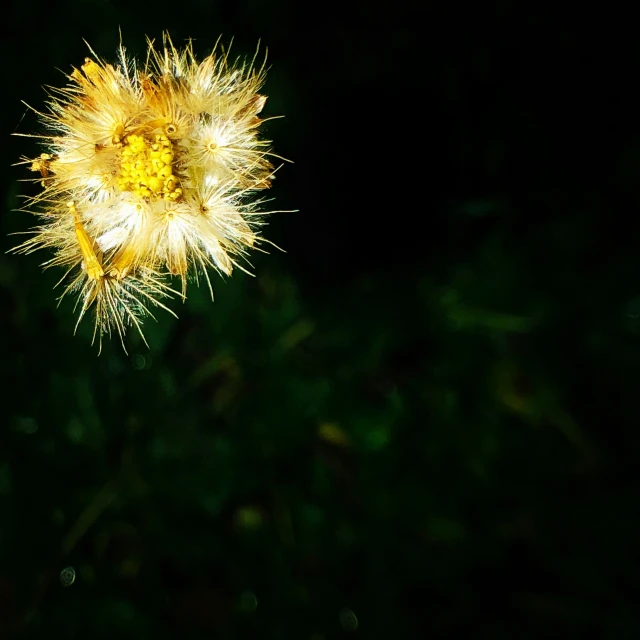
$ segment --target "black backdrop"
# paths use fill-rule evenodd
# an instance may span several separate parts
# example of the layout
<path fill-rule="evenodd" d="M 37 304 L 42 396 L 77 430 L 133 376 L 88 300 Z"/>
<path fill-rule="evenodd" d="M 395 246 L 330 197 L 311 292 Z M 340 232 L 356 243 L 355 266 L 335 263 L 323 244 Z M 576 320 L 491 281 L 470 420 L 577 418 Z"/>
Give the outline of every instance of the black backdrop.
<path fill-rule="evenodd" d="M 70 0 L 56 4 L 15 0 L 2 14 L 2 250 L 33 222 L 17 208 L 26 170 L 11 163 L 39 152 L 32 141 L 9 134 L 37 132 L 40 125 L 20 101 L 42 107 L 45 85 L 55 85 L 87 55 L 83 37 L 105 59 L 113 58 L 120 36 L 131 54 L 144 55 L 146 35 L 157 38 L 167 28 L 177 44 L 192 36 L 198 54 L 206 55 L 221 33 L 237 54 L 252 54 L 259 39 L 269 50 L 268 115 L 286 115 L 266 128 L 278 153 L 296 162 L 280 170 L 272 192 L 276 207 L 300 212 L 273 215 L 264 235 L 287 251 L 254 255 L 255 279 L 241 273 L 215 282 L 216 300 L 193 288 L 186 304 L 148 326 L 149 351 L 132 337 L 127 357 L 115 340 L 97 358 L 88 322 L 74 338 L 72 304 L 55 305 L 55 273 L 40 273 L 41 256 L 0 255 L 2 419 L 0 423 L 0 637 L 86 638 L 407 638 L 639 638 L 637 477 L 640 367 L 640 298 L 638 41 L 632 17 L 607 10 L 518 3 L 328 3 L 194 1 L 141 3 Z"/>

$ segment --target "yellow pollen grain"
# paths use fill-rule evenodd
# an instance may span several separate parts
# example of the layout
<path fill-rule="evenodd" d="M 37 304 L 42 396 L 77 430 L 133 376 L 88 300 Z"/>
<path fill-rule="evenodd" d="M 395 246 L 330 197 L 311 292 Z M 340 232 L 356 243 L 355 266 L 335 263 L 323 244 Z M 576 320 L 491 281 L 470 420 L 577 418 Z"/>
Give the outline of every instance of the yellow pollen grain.
<path fill-rule="evenodd" d="M 117 186 L 120 191 L 129 191 L 142 198 L 161 198 L 165 200 L 174 201 L 178 200 L 182 194 L 178 179 L 173 172 L 174 151 L 171 141 L 164 134 L 158 134 L 152 139 L 140 135 L 132 134 L 127 136 L 121 152 L 120 169 L 117 179 Z"/>

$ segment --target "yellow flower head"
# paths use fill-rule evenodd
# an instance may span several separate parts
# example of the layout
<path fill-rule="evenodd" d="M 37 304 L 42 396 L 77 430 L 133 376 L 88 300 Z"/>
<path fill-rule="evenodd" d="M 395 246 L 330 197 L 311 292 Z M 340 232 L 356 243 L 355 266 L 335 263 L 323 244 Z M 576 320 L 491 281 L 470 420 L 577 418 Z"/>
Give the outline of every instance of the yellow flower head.
<path fill-rule="evenodd" d="M 270 186 L 273 175 L 269 142 L 257 136 L 266 97 L 258 93 L 264 81 L 264 67 L 240 61 L 231 64 L 226 54 L 213 53 L 199 63 L 190 44 L 178 51 L 165 34 L 162 49 L 157 51 L 150 40 L 146 65 L 139 69 L 120 48 L 116 67 L 91 57 L 69 75 L 66 88 L 51 91 L 48 113 L 38 113 L 52 133 L 45 138 L 46 150 L 36 160 L 27 160 L 45 189 L 30 200 L 26 210 L 40 217 L 40 224 L 16 251 L 26 253 L 47 247 L 55 254 L 44 266 L 60 265 L 66 269 L 63 297 L 70 292 L 78 294 L 79 320 L 92 308 L 95 312 L 94 338 L 116 330 L 122 340 L 129 325 L 141 330 L 142 321 L 154 306 L 170 311 L 163 302 L 174 293 L 165 280 L 172 275 L 181 277 L 184 298 L 188 280 L 203 276 L 211 290 L 208 268 L 230 275 L 239 258 L 256 243 L 261 214 L 252 195 Z"/>

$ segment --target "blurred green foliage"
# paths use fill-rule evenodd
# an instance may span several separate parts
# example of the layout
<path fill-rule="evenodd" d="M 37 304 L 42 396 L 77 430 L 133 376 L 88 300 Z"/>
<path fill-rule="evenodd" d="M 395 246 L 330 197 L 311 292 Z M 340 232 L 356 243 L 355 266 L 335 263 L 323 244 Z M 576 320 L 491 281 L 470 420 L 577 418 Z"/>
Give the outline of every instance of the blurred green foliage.
<path fill-rule="evenodd" d="M 490 3 L 462 25 L 456 11 L 428 5 L 396 6 L 390 13 L 358 2 L 348 7 L 302 8 L 292 2 L 186 3 L 146 5 L 70 0 L 54 9 L 35 0 L 11 6 L 2 48 L 6 76 L 3 109 L 6 133 L 37 131 L 36 120 L 19 102 L 42 105 L 42 89 L 84 58 L 82 37 L 107 58 L 118 42 L 118 25 L 132 53 L 144 51 L 143 33 L 197 37 L 196 49 L 205 54 L 220 33 L 236 36 L 237 53 L 251 53 L 259 36 L 270 47 L 269 113 L 288 116 L 269 125 L 278 152 L 297 161 L 278 173 L 274 205 L 301 213 L 274 215 L 265 234 L 288 252 L 254 256 L 255 278 L 240 273 L 216 285 L 216 301 L 192 287 L 187 303 L 146 326 L 150 351 L 132 334 L 126 356 L 115 340 L 97 358 L 88 324 L 74 338 L 71 304 L 55 307 L 55 273 L 40 273 L 41 258 L 0 255 L 2 419 L 0 426 L 0 637 L 326 639 L 359 635 L 368 638 L 639 638 L 637 487 L 640 360 L 640 275 L 637 226 L 639 138 L 625 128 L 635 108 L 625 69 L 604 64 L 586 23 L 505 2 Z M 23 169 L 4 171 L 3 250 L 31 220 L 17 212 Z M 3 147 L 4 166 L 36 151 L 32 141 L 11 137 Z M 637 60 L 636 41 L 618 32 L 609 60 Z"/>

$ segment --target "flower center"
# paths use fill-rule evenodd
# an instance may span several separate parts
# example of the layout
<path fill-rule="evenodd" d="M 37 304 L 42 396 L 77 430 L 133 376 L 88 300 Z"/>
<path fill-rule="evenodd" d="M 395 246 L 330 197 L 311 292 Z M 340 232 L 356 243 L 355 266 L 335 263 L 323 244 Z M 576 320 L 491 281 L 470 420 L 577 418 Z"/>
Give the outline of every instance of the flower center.
<path fill-rule="evenodd" d="M 165 200 L 176 201 L 181 197 L 182 193 L 177 176 L 173 172 L 174 151 L 171 141 L 164 134 L 158 134 L 152 139 L 139 135 L 131 134 L 125 139 L 121 154 L 120 171 L 117 180 L 117 185 L 120 191 L 129 191 L 142 198 L 161 198 Z"/>

